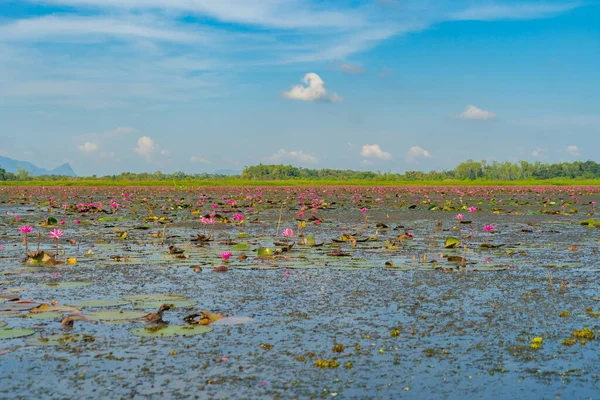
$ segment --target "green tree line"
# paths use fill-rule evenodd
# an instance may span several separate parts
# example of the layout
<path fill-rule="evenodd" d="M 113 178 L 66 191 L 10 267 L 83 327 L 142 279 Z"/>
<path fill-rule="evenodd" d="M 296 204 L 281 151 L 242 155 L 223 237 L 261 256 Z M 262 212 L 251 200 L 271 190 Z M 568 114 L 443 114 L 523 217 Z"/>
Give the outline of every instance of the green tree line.
<path fill-rule="evenodd" d="M 70 177 L 51 175 L 34 177 L 27 171 L 21 169 L 15 174 L 0 168 L 0 181 L 65 181 L 132 182 L 174 182 L 178 184 L 196 181 L 213 181 L 237 179 L 253 181 L 302 180 L 319 180 L 342 181 L 348 180 L 379 181 L 435 181 L 454 180 L 475 181 L 479 180 L 492 181 L 509 181 L 558 179 L 567 180 L 600 179 L 600 164 L 593 161 L 580 162 L 546 163 L 521 161 L 517 163 L 492 161 L 494 162 L 468 160 L 449 170 L 424 172 L 420 171 L 407 171 L 403 174 L 388 172 L 381 172 L 328 169 L 311 169 L 278 164 L 246 166 L 240 175 L 228 175 L 201 173 L 197 174 L 187 174 L 180 171 L 168 174 L 159 171 L 152 173 L 136 173 L 126 172 L 116 175 L 81 177 Z"/>

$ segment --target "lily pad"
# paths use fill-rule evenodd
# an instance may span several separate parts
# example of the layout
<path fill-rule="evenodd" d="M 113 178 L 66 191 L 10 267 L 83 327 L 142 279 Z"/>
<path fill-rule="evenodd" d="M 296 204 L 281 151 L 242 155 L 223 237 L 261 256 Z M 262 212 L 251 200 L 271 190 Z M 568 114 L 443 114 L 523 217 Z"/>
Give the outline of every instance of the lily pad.
<path fill-rule="evenodd" d="M 39 313 L 78 313 L 81 311 L 73 307 L 65 306 L 54 306 L 46 304 L 42 304 L 37 307 L 30 309 L 30 313 L 36 314 Z"/>
<path fill-rule="evenodd" d="M 64 288 L 72 288 L 88 286 L 92 284 L 92 282 L 86 281 L 75 281 L 71 282 L 67 282 L 47 283 L 46 286 Z"/>
<path fill-rule="evenodd" d="M 57 319 L 63 316 L 63 313 L 59 312 L 44 312 L 40 313 L 29 313 L 25 315 L 29 318 L 35 319 L 48 320 Z"/>
<path fill-rule="evenodd" d="M 166 303 L 176 308 L 181 308 L 194 306 L 196 303 L 188 300 L 178 299 L 173 300 L 157 301 L 133 302 L 134 308 L 139 309 L 157 309 L 162 305 Z"/>
<path fill-rule="evenodd" d="M 0 329 L 0 340 L 7 339 L 11 339 L 29 336 L 34 334 L 36 331 L 32 329 L 26 328 L 3 328 L 5 329 Z"/>
<path fill-rule="evenodd" d="M 454 248 L 460 245 L 461 242 L 460 239 L 454 237 L 450 237 L 446 239 L 445 244 L 445 248 L 449 249 Z"/>
<path fill-rule="evenodd" d="M 193 336 L 209 332 L 213 330 L 211 327 L 199 325 L 159 325 L 161 326 L 144 327 L 131 329 L 130 333 L 136 336 L 143 337 L 165 338 L 169 337 L 186 336 Z"/>
<path fill-rule="evenodd" d="M 7 325 L 8 324 L 4 321 L 0 321 L 0 328 L 1 328 Z"/>
<path fill-rule="evenodd" d="M 143 317 L 148 313 L 142 311 L 126 310 L 107 310 L 105 311 L 95 311 L 84 314 L 87 318 L 93 321 L 123 321 L 132 320 Z"/>
<path fill-rule="evenodd" d="M 7 303 L 4 303 L 0 304 L 0 311 L 26 311 L 39 306 L 39 303 L 20 303 L 11 302 Z"/>
<path fill-rule="evenodd" d="M 138 302 L 149 302 L 153 301 L 162 302 L 168 302 L 178 300 L 185 300 L 186 298 L 185 296 L 177 294 L 165 294 L 158 293 L 154 294 L 145 294 L 124 296 L 123 299 L 126 300 Z"/>
<path fill-rule="evenodd" d="M 84 300 L 76 302 L 70 303 L 69 305 L 81 308 L 86 308 L 86 307 L 90 308 L 99 307 L 114 307 L 128 305 L 130 302 L 123 300 Z"/>
<path fill-rule="evenodd" d="M 269 257 L 273 256 L 274 253 L 272 248 L 259 247 L 257 251 L 257 255 L 260 257 Z"/>

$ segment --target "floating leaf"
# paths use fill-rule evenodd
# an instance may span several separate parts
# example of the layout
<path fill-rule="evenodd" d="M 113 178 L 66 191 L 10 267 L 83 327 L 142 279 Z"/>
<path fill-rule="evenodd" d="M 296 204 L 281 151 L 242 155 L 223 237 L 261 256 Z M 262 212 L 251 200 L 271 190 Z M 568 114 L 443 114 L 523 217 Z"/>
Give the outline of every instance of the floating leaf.
<path fill-rule="evenodd" d="M 142 302 L 147 302 L 154 301 L 161 302 L 165 303 L 177 300 L 183 300 L 187 298 L 183 295 L 175 294 L 166 294 L 156 293 L 154 294 L 145 294 L 124 296 L 123 299 L 131 301 Z"/>
<path fill-rule="evenodd" d="M 86 281 L 73 281 L 71 282 L 59 282 L 47 283 L 46 286 L 56 287 L 63 288 L 74 288 L 88 286 L 92 284 L 92 282 Z"/>
<path fill-rule="evenodd" d="M 29 318 L 45 320 L 49 320 L 61 318 L 64 314 L 60 312 L 41 312 L 39 313 L 30 313 L 25 315 Z"/>
<path fill-rule="evenodd" d="M 158 325 L 158 326 L 135 328 L 130 330 L 130 333 L 136 336 L 142 337 L 165 338 L 181 336 L 192 336 L 207 333 L 214 329 L 210 327 L 201 325 Z"/>
<path fill-rule="evenodd" d="M 260 257 L 269 257 L 273 256 L 273 252 L 274 253 L 272 248 L 259 247 L 257 251 L 257 255 Z"/>
<path fill-rule="evenodd" d="M 3 328 L 5 329 L 0 329 L 0 340 L 7 339 L 11 339 L 29 336 L 34 334 L 36 331 L 32 329 L 26 328 Z"/>
<path fill-rule="evenodd" d="M 87 307 L 91 308 L 96 307 L 113 307 L 127 305 L 130 303 L 124 300 L 83 300 L 69 303 L 69 305 L 81 308 L 85 308 Z"/>
<path fill-rule="evenodd" d="M 187 300 L 181 299 L 174 299 L 172 300 L 149 301 L 137 302 L 133 301 L 133 307 L 137 309 L 157 309 L 166 302 L 170 305 L 175 308 L 179 308 L 192 307 L 197 303 Z"/>
<path fill-rule="evenodd" d="M 450 237 L 446 239 L 445 244 L 445 248 L 450 249 L 455 248 L 460 245 L 461 242 L 460 239 L 454 237 Z"/>
<path fill-rule="evenodd" d="M 84 314 L 86 315 L 84 316 L 93 321 L 119 321 L 134 320 L 143 317 L 148 314 L 142 311 L 124 310 L 108 310 L 104 311 L 95 311 Z"/>

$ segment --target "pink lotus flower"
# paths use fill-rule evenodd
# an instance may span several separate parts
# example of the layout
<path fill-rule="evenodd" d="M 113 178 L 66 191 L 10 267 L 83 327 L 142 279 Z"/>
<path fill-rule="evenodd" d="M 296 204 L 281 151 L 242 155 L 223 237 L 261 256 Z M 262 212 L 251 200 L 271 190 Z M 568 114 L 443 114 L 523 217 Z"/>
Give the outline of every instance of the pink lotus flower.
<path fill-rule="evenodd" d="M 468 210 L 469 212 L 473 212 L 477 211 L 477 208 L 475 207 L 469 207 Z"/>
<path fill-rule="evenodd" d="M 486 232 L 490 232 L 496 229 L 496 227 L 491 225 L 486 225 L 485 224 L 484 229 Z"/>
<path fill-rule="evenodd" d="M 64 231 L 60 229 L 55 229 L 49 232 L 49 236 L 50 238 L 58 240 L 59 239 L 64 235 Z"/>
<path fill-rule="evenodd" d="M 297 215 L 298 218 L 302 218 L 303 216 L 303 212 L 299 212 Z"/>
<path fill-rule="evenodd" d="M 77 219 L 75 220 L 74 221 L 75 224 L 80 224 L 81 222 L 81 220 Z"/>
<path fill-rule="evenodd" d="M 67 222 L 65 220 L 61 220 L 59 223 L 61 225 L 63 225 Z"/>
<path fill-rule="evenodd" d="M 282 231 L 282 235 L 285 237 L 293 237 L 294 233 L 292 229 L 288 228 L 286 228 Z"/>
<path fill-rule="evenodd" d="M 19 228 L 19 231 L 26 234 L 27 233 L 31 233 L 33 231 L 33 227 L 31 226 L 23 226 Z"/>
<path fill-rule="evenodd" d="M 461 214 L 458 214 L 456 217 L 457 220 L 460 221 L 465 217 Z"/>
<path fill-rule="evenodd" d="M 365 213 L 369 210 L 365 207 L 364 207 L 360 210 L 361 213 Z"/>
<path fill-rule="evenodd" d="M 225 251 L 220 254 L 220 256 L 224 261 L 228 261 L 228 260 L 232 255 L 233 254 L 229 251 Z"/>
<path fill-rule="evenodd" d="M 245 219 L 244 215 L 237 213 L 233 215 L 234 220 L 237 221 L 243 221 Z"/>

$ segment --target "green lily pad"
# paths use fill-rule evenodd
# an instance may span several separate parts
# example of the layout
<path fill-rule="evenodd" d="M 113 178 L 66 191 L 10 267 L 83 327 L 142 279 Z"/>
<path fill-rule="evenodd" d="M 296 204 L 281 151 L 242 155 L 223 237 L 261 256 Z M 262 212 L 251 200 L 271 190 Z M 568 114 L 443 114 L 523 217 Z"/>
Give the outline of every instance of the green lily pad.
<path fill-rule="evenodd" d="M 29 336 L 34 334 L 36 331 L 32 329 L 26 328 L 3 328 L 5 329 L 0 329 L 0 340 L 7 339 L 11 339 Z"/>
<path fill-rule="evenodd" d="M 4 303 L 0 304 L 0 311 L 26 311 L 39 306 L 41 304 L 35 303 L 20 303 L 10 302 L 8 303 Z"/>
<path fill-rule="evenodd" d="M 32 313 L 26 314 L 27 318 L 46 320 L 57 319 L 63 316 L 63 313 L 57 312 L 44 312 L 42 313 Z"/>
<path fill-rule="evenodd" d="M 95 311 L 84 314 L 87 318 L 93 321 L 123 321 L 137 319 L 145 316 L 147 313 L 142 311 L 126 310 L 108 310 L 104 311 Z"/>
<path fill-rule="evenodd" d="M 1 328 L 7 325 L 8 324 L 4 321 L 0 321 L 0 328 Z"/>
<path fill-rule="evenodd" d="M 162 305 L 166 303 L 171 305 L 173 307 L 177 308 L 181 308 L 190 307 L 196 305 L 196 303 L 188 300 L 175 299 L 177 300 L 154 301 L 134 302 L 133 303 L 134 308 L 139 309 L 158 309 Z"/>
<path fill-rule="evenodd" d="M 106 307 L 114 307 L 128 305 L 130 302 L 123 300 L 83 300 L 79 301 L 68 304 L 75 307 L 83 308 Z"/>
<path fill-rule="evenodd" d="M 192 336 L 209 332 L 213 330 L 211 327 L 199 325 L 160 325 L 158 326 L 144 327 L 131 329 L 130 333 L 136 336 L 143 337 L 163 338 L 181 336 Z"/>
<path fill-rule="evenodd" d="M 445 248 L 449 249 L 454 248 L 460 245 L 461 242 L 460 239 L 454 237 L 450 237 L 446 239 L 445 244 Z"/>
<path fill-rule="evenodd" d="M 274 252 L 272 248 L 259 247 L 257 251 L 257 255 L 260 257 L 272 257 Z"/>
<path fill-rule="evenodd" d="M 177 294 L 166 294 L 156 293 L 154 294 L 148 294 L 134 295 L 124 296 L 123 299 L 126 300 L 140 302 L 149 302 L 153 301 L 162 302 L 171 302 L 177 300 L 185 300 L 186 298 L 185 296 Z"/>
<path fill-rule="evenodd" d="M 246 251 L 250 249 L 250 245 L 243 243 L 239 244 L 238 244 L 233 247 L 233 250 L 240 251 Z"/>
<path fill-rule="evenodd" d="M 47 283 L 46 286 L 64 288 L 72 288 L 88 286 L 92 284 L 92 282 L 86 281 L 72 281 L 74 282 Z"/>

